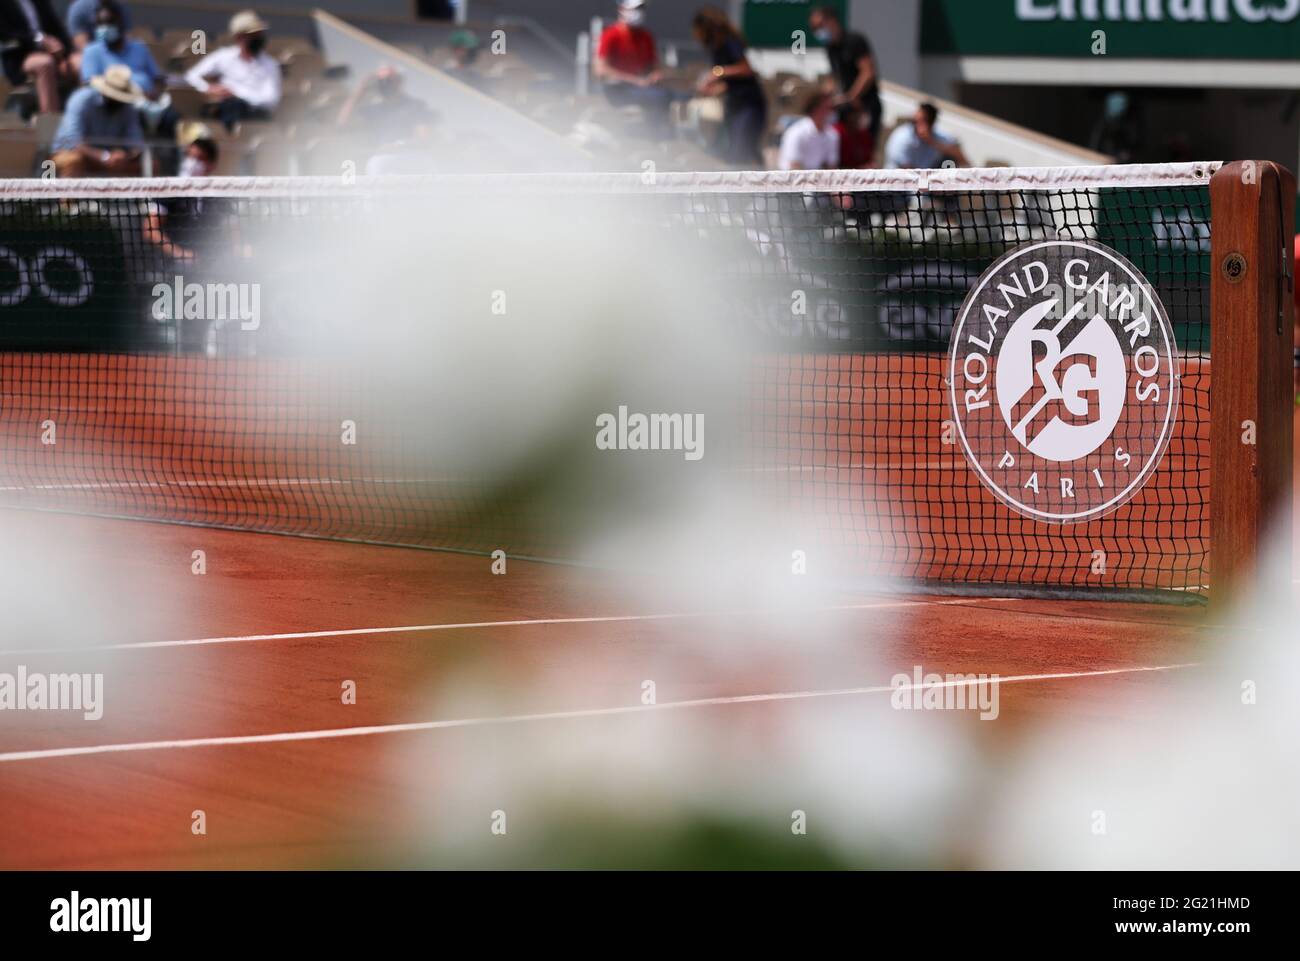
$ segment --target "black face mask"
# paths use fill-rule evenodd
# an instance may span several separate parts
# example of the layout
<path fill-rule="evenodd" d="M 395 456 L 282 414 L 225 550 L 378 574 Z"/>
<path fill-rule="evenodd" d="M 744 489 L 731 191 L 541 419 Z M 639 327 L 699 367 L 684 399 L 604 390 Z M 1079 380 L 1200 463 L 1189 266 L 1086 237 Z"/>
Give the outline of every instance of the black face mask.
<path fill-rule="evenodd" d="M 250 53 L 256 55 L 262 52 L 266 48 L 267 39 L 264 35 L 256 34 L 248 37 L 247 42 L 247 46 Z"/>

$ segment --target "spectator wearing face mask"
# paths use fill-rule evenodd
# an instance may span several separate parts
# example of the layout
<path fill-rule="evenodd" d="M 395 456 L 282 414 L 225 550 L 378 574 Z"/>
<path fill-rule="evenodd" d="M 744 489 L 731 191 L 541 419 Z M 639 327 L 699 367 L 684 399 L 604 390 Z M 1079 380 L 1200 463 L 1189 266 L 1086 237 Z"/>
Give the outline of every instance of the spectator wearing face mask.
<path fill-rule="evenodd" d="M 613 106 L 639 106 L 645 111 L 647 120 L 657 135 L 664 135 L 669 131 L 668 114 L 673 95 L 663 84 L 654 36 L 644 27 L 646 0 L 619 0 L 617 21 L 603 30 L 598 42 L 595 61 L 595 74 L 602 82 L 605 96 Z"/>
<path fill-rule="evenodd" d="M 279 63 L 265 52 L 268 26 L 254 11 L 248 10 L 236 14 L 230 21 L 230 31 L 235 37 L 235 45 L 221 48 L 207 55 L 186 73 L 185 78 L 189 84 L 206 95 L 208 102 L 204 113 L 219 120 L 230 130 L 243 120 L 268 118 L 279 103 L 281 96 L 281 72 Z"/>
<path fill-rule="evenodd" d="M 162 93 L 165 83 L 165 78 L 146 44 L 126 36 L 125 17 L 122 7 L 114 0 L 98 0 L 92 41 L 84 47 L 81 62 L 81 80 L 87 84 L 93 77 L 101 75 L 112 65 L 124 65 L 130 69 L 133 80 L 150 100 L 156 100 Z"/>
<path fill-rule="evenodd" d="M 134 82 L 144 93 L 144 97 L 137 106 L 146 135 L 170 144 L 155 152 L 156 172 L 172 172 L 177 162 L 177 151 L 173 145 L 179 115 L 170 105 L 170 96 L 165 92 L 166 79 L 146 44 L 128 37 L 125 32 L 125 14 L 118 0 L 98 0 L 94 38 L 83 50 L 81 56 L 81 76 L 84 84 L 104 73 L 110 66 L 119 65 L 129 68 Z"/>
<path fill-rule="evenodd" d="M 128 66 L 115 64 L 72 94 L 52 144 L 52 158 L 58 178 L 101 175 L 132 176 L 139 174 L 144 137 L 139 115 L 135 107 L 143 98 L 143 93 L 134 82 Z"/>
<path fill-rule="evenodd" d="M 154 200 L 148 206 L 142 233 L 147 248 L 155 251 L 153 279 L 171 283 L 177 272 L 183 271 L 185 279 L 202 283 L 219 273 L 221 282 L 230 282 L 229 272 L 247 256 L 246 252 L 225 247 L 230 236 L 213 224 L 233 216 L 232 202 L 224 199 L 174 196 Z M 205 124 L 182 125 L 183 156 L 180 165 L 180 177 L 201 177 L 213 175 L 219 156 L 218 146 Z M 178 347 L 184 352 L 201 354 L 213 351 L 221 324 L 205 317 L 195 318 L 179 317 L 174 320 Z"/>
<path fill-rule="evenodd" d="M 101 0 L 75 0 L 68 8 L 66 19 L 68 31 L 71 36 L 74 57 L 78 57 L 89 44 L 94 41 L 97 22 L 97 13 Z M 132 29 L 133 23 L 129 10 L 124 4 L 119 2 L 118 6 L 121 14 L 121 29 L 127 33 Z"/>
<path fill-rule="evenodd" d="M 840 93 L 838 105 L 854 105 L 866 115 L 872 142 L 879 141 L 882 111 L 877 73 L 871 44 L 864 34 L 846 30 L 839 13 L 833 7 L 817 7 L 810 13 L 809 22 L 815 38 L 825 46 L 832 73 Z"/>
<path fill-rule="evenodd" d="M 154 201 L 150 206 L 143 230 L 145 240 L 169 260 L 191 264 L 196 258 L 196 249 L 201 237 L 200 217 L 207 203 L 203 198 L 176 197 Z M 212 175 L 219 156 L 218 146 L 207 129 L 202 129 L 187 142 L 180 166 L 179 177 L 203 177 Z"/>

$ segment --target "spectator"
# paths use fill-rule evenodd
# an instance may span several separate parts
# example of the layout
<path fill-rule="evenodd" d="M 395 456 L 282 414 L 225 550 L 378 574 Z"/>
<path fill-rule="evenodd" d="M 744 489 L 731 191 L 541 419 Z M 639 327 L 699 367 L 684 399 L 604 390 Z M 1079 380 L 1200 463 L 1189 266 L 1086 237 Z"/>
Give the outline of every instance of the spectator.
<path fill-rule="evenodd" d="M 841 94 L 840 105 L 854 104 L 868 117 L 868 126 L 873 143 L 879 139 L 882 110 L 880 98 L 877 73 L 871 46 L 865 35 L 846 30 L 837 11 L 830 7 L 817 7 L 810 14 L 809 23 L 817 40 L 825 45 L 833 74 Z"/>
<path fill-rule="evenodd" d="M 788 127 L 781 138 L 778 167 L 784 170 L 816 170 L 836 167 L 840 161 L 840 137 L 832 125 L 834 98 L 828 91 L 817 90 L 808 97 L 803 108 L 803 116 Z"/>
<path fill-rule="evenodd" d="M 183 263 L 192 263 L 196 258 L 196 248 L 201 238 L 200 219 L 206 202 L 201 198 L 176 197 L 152 202 L 143 227 L 144 239 L 168 260 Z M 210 176 L 214 170 L 219 156 L 219 149 L 210 132 L 200 126 L 199 130 L 186 146 L 179 173 L 180 177 L 197 177 Z"/>
<path fill-rule="evenodd" d="M 444 65 L 444 70 L 455 73 L 468 71 L 477 59 L 480 49 L 480 43 L 478 37 L 472 30 L 461 29 L 452 33 L 449 39 L 449 45 L 452 51 L 452 58 Z"/>
<path fill-rule="evenodd" d="M 154 200 L 148 206 L 143 228 L 143 239 L 159 256 L 153 280 L 171 284 L 177 272 L 183 271 L 186 281 L 204 282 L 220 274 L 220 282 L 228 283 L 248 255 L 236 236 L 231 238 L 215 222 L 231 218 L 232 202 L 222 199 L 174 196 Z M 212 176 L 219 156 L 218 146 L 205 124 L 182 124 L 180 139 L 184 152 L 180 167 L 181 177 Z M 206 315 L 187 318 L 175 303 L 173 316 L 169 319 L 174 326 L 178 347 L 185 353 L 214 354 L 225 324 Z M 232 240 L 235 245 L 228 250 L 224 242 Z"/>
<path fill-rule="evenodd" d="M 230 21 L 230 31 L 235 37 L 235 45 L 218 49 L 203 58 L 185 74 L 187 83 L 207 95 L 205 114 L 220 120 L 230 131 L 242 120 L 267 118 L 279 103 L 281 95 L 281 69 L 279 63 L 265 52 L 268 26 L 254 11 L 248 10 L 236 14 Z"/>
<path fill-rule="evenodd" d="M 150 100 L 156 100 L 162 94 L 165 83 L 165 76 L 156 63 L 148 47 L 144 43 L 127 37 L 123 9 L 115 0 L 98 0 L 95 16 L 94 39 L 84 47 L 81 62 L 81 81 L 86 84 L 94 77 L 103 74 L 110 65 L 119 64 L 127 66 L 131 72 L 133 80 Z"/>
<path fill-rule="evenodd" d="M 203 133 L 190 141 L 186 149 L 180 165 L 178 177 L 202 177 L 211 176 L 216 167 L 219 156 L 219 146 L 211 137 L 210 133 Z"/>
<path fill-rule="evenodd" d="M 70 97 L 52 145 L 56 174 L 60 177 L 75 177 L 96 175 L 129 176 L 138 174 L 144 138 L 139 115 L 134 108 L 144 96 L 132 79 L 130 67 L 114 63 L 104 73 L 91 79 L 89 86 L 79 88 Z"/>
<path fill-rule="evenodd" d="M 928 102 L 919 105 L 910 122 L 900 125 L 890 136 L 885 147 L 885 166 L 891 168 L 934 168 L 942 166 L 967 166 L 968 162 L 957 141 L 935 130 L 934 126 L 938 112 L 934 105 Z"/>
<path fill-rule="evenodd" d="M 424 102 L 405 93 L 403 89 L 403 76 L 394 67 L 385 65 L 364 78 L 343 104 L 337 122 L 341 128 L 358 130 L 377 146 L 410 141 L 422 125 L 428 125 L 432 118 L 430 110 Z"/>
<path fill-rule="evenodd" d="M 840 154 L 839 167 L 847 169 L 860 169 L 874 166 L 875 140 L 870 131 L 870 119 L 857 104 L 850 103 L 839 107 L 839 118 L 833 126 L 840 138 Z"/>
<path fill-rule="evenodd" d="M 669 132 L 669 109 L 673 95 L 663 84 L 654 37 L 644 26 L 646 0 L 620 0 L 618 7 L 618 20 L 602 31 L 596 51 L 595 74 L 602 82 L 606 97 L 613 106 L 638 106 L 645 110 L 647 121 L 656 134 L 663 136 Z"/>
<path fill-rule="evenodd" d="M 57 113 L 60 105 L 59 86 L 61 80 L 75 84 L 76 73 L 69 60 L 72 44 L 63 23 L 51 7 L 50 0 L 0 0 L 0 62 L 9 81 L 16 85 L 31 81 L 36 91 L 39 112 Z"/>
<path fill-rule="evenodd" d="M 732 165 L 762 165 L 761 142 L 766 126 L 766 104 L 762 89 L 747 58 L 745 40 L 724 12 L 714 7 L 703 7 L 694 16 L 692 26 L 694 36 L 709 53 L 714 66 L 698 85 L 698 92 L 706 96 L 723 96 L 725 139 L 723 146 L 723 157 Z"/>
<path fill-rule="evenodd" d="M 73 0 L 67 11 L 67 28 L 72 40 L 73 56 L 77 56 L 95 39 L 96 21 L 99 0 Z M 119 4 L 121 15 L 121 29 L 125 32 L 130 31 L 133 25 L 129 11 L 124 4 Z"/>
<path fill-rule="evenodd" d="M 177 151 L 174 145 L 178 114 L 170 105 L 170 96 L 165 92 L 166 79 L 146 44 L 125 35 L 124 12 L 117 0 L 97 0 L 95 39 L 81 51 L 81 75 L 84 82 L 104 73 L 109 66 L 116 64 L 127 66 L 131 71 L 133 80 L 145 95 L 138 108 L 146 135 L 170 142 L 155 154 L 158 165 L 155 172 L 170 173 L 176 169 Z"/>
<path fill-rule="evenodd" d="M 1112 156 L 1115 162 L 1124 163 L 1132 161 L 1140 141 L 1139 122 L 1128 94 L 1121 91 L 1113 91 L 1105 96 L 1103 115 L 1095 126 L 1091 138 L 1090 145 L 1095 150 Z"/>

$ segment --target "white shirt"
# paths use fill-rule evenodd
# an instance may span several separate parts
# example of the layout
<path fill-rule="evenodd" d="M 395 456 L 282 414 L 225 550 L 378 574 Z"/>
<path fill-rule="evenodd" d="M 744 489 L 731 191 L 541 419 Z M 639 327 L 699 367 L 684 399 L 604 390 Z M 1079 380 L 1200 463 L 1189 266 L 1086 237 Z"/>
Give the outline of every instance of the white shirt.
<path fill-rule="evenodd" d="M 218 83 L 226 87 L 237 97 L 253 107 L 270 110 L 279 103 L 281 96 L 281 68 L 276 60 L 264 51 L 251 60 L 243 57 L 238 46 L 229 46 L 217 50 L 204 57 L 186 73 L 185 80 L 198 91 L 206 91 L 212 82 Z"/>
<path fill-rule="evenodd" d="M 789 126 L 781 138 L 778 165 L 782 170 L 799 169 L 824 169 L 838 167 L 840 162 L 840 137 L 838 132 L 828 125 L 825 130 L 819 130 L 811 117 L 805 116 Z"/>

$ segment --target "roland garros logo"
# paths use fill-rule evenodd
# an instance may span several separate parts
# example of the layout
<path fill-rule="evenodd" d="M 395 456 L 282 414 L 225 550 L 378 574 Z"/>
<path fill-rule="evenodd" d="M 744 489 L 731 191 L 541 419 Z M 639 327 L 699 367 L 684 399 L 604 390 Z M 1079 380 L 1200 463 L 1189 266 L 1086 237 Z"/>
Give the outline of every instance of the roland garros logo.
<path fill-rule="evenodd" d="M 1177 354 L 1170 322 L 1155 292 L 1135 267 L 1115 251 L 1095 242 L 1044 241 L 1007 252 L 984 273 L 963 304 L 952 332 L 948 377 L 951 405 L 964 453 L 986 487 L 1011 508 L 1030 517 L 1051 522 L 1081 522 L 1101 516 L 1133 498 L 1155 470 L 1172 433 L 1177 411 Z"/>

